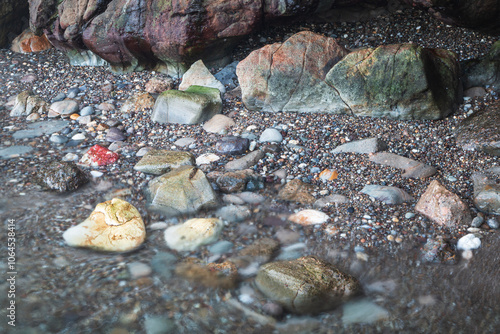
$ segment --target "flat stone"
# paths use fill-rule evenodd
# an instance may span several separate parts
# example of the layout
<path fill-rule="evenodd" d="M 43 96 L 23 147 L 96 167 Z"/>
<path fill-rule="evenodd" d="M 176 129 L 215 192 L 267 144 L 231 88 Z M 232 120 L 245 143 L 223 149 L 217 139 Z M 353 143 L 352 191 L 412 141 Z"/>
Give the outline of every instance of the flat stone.
<path fill-rule="evenodd" d="M 406 178 L 426 178 L 431 176 L 437 173 L 437 169 L 431 166 L 429 166 L 415 160 L 404 157 L 391 153 L 386 152 L 376 153 L 377 154 L 370 155 L 369 160 L 376 163 L 397 168 L 403 169 L 406 171 L 402 176 Z"/>
<path fill-rule="evenodd" d="M 332 204 L 344 204 L 349 202 L 349 199 L 345 196 L 337 194 L 334 194 L 321 198 L 314 202 L 313 207 L 316 208 L 322 208 Z"/>
<path fill-rule="evenodd" d="M 87 150 L 87 151 L 82 157 L 79 162 L 79 165 L 93 167 L 103 166 L 115 163 L 119 159 L 119 155 L 117 153 L 113 152 L 106 148 L 96 144 Z"/>
<path fill-rule="evenodd" d="M 264 157 L 264 153 L 260 150 L 254 150 L 256 151 L 251 152 L 243 157 L 238 159 L 233 160 L 227 163 L 225 167 L 225 169 L 230 171 L 247 169 L 255 165 L 258 161 Z"/>
<path fill-rule="evenodd" d="M 415 210 L 438 224 L 450 227 L 455 227 L 461 225 L 470 225 L 472 218 L 468 206 L 455 194 L 449 191 L 436 180 L 433 180 L 430 184 L 415 206 Z"/>
<path fill-rule="evenodd" d="M 142 219 L 137 209 L 128 202 L 116 198 L 111 200 L 97 205 L 95 209 L 85 221 L 77 225 L 70 228 L 63 233 L 63 237 L 68 246 L 89 248 L 101 251 L 118 252 L 124 252 L 133 250 L 137 248 L 145 241 L 146 235 L 146 230 Z"/>
<path fill-rule="evenodd" d="M 155 104 L 155 100 L 149 93 L 145 92 L 141 92 L 128 98 L 119 110 L 123 113 L 139 112 L 143 111 L 153 108 L 154 104 Z"/>
<path fill-rule="evenodd" d="M 70 115 L 79 111 L 79 105 L 77 101 L 73 100 L 65 100 L 61 101 L 55 102 L 50 105 L 49 109 L 59 115 L 66 116 L 66 115 Z"/>
<path fill-rule="evenodd" d="M 216 182 L 222 192 L 227 193 L 233 193 L 245 191 L 256 191 L 264 188 L 264 182 L 262 177 L 251 170 L 246 169 L 241 171 L 227 172 L 217 177 Z"/>
<path fill-rule="evenodd" d="M 205 175 L 201 170 L 191 166 L 182 166 L 150 181 L 145 191 L 148 209 L 159 212 L 167 216 L 177 216 L 177 215 L 194 213 L 203 208 L 210 208 L 216 206 L 218 202 L 217 196 Z"/>
<path fill-rule="evenodd" d="M 91 106 L 85 106 L 87 107 L 82 108 L 80 112 L 80 116 L 89 116 L 94 114 L 95 112 L 94 108 Z"/>
<path fill-rule="evenodd" d="M 10 146 L 5 148 L 0 148 L 0 158 L 3 159 L 9 159 L 18 157 L 22 155 L 30 152 L 34 150 L 31 146 L 15 145 L 14 146 Z"/>
<path fill-rule="evenodd" d="M 232 136 L 228 136 L 223 138 L 216 142 L 215 149 L 217 153 L 224 154 L 238 155 L 244 153 L 248 150 L 250 142 L 248 139 L 239 137 Z"/>
<path fill-rule="evenodd" d="M 387 310 L 367 299 L 363 299 L 361 300 L 348 302 L 343 306 L 342 323 L 345 325 L 349 325 L 359 323 L 367 324 L 374 323 L 380 321 L 389 319 L 390 314 Z"/>
<path fill-rule="evenodd" d="M 370 185 L 365 185 L 363 189 L 360 192 L 368 195 L 374 198 L 387 204 L 401 204 L 406 202 L 413 201 L 413 197 L 403 190 L 399 188 L 390 186 Z"/>
<path fill-rule="evenodd" d="M 224 226 L 221 220 L 214 218 L 196 218 L 188 220 L 184 223 L 167 228 L 164 233 L 167 246 L 172 249 L 179 251 L 193 251 L 203 245 L 214 243 L 218 238 Z"/>
<path fill-rule="evenodd" d="M 317 210 L 307 209 L 308 210 L 303 210 L 293 214 L 288 217 L 288 220 L 294 223 L 305 226 L 314 225 L 318 225 L 326 223 L 330 218 L 328 215 L 323 212 Z"/>
<path fill-rule="evenodd" d="M 64 143 L 68 142 L 69 138 L 66 137 L 66 136 L 58 134 L 52 134 L 50 138 L 49 137 L 50 142 L 57 144 L 64 144 Z"/>
<path fill-rule="evenodd" d="M 330 264 L 313 256 L 307 256 L 295 260 L 287 261 L 282 261 L 267 263 L 260 268 L 255 281 L 257 288 L 268 298 L 278 303 L 291 312 L 302 314 L 314 314 L 333 309 L 351 297 L 357 295 L 361 290 L 361 285 L 355 278 L 342 272 Z"/>
<path fill-rule="evenodd" d="M 247 206 L 239 205 L 230 205 L 222 207 L 216 211 L 216 215 L 221 218 L 221 219 L 231 223 L 234 222 L 240 222 L 246 219 L 251 216 L 251 211 Z"/>
<path fill-rule="evenodd" d="M 378 138 L 374 137 L 375 138 L 369 138 L 355 141 L 346 143 L 336 147 L 331 152 L 335 154 L 342 153 L 357 153 L 362 154 L 375 153 L 381 151 L 387 150 L 387 144 Z"/>
<path fill-rule="evenodd" d="M 184 165 L 192 166 L 195 162 L 194 156 L 190 152 L 162 150 L 153 149 L 147 152 L 142 158 L 134 167 L 135 170 L 145 173 L 157 175 L 161 175 L 181 166 L 186 166 Z"/>
<path fill-rule="evenodd" d="M 115 127 L 110 127 L 112 128 L 109 128 L 106 134 L 106 141 L 111 142 L 123 141 L 126 140 L 126 137 L 124 133 L 119 129 Z"/>
<path fill-rule="evenodd" d="M 244 201 L 244 203 L 249 204 L 254 204 L 254 205 L 263 203 L 267 199 L 264 196 L 256 193 L 245 191 L 247 192 L 242 192 L 236 195 L 240 198 L 240 199 Z"/>
<path fill-rule="evenodd" d="M 152 268 L 148 265 L 146 263 L 135 261 L 136 262 L 132 262 L 127 265 L 129 273 L 130 273 L 131 279 L 138 279 L 138 278 L 150 276 L 152 272 Z"/>
<path fill-rule="evenodd" d="M 184 137 L 186 138 L 181 138 L 175 141 L 174 144 L 175 145 L 181 147 L 189 146 L 190 145 L 196 142 L 197 141 L 193 138 L 189 137 Z"/>
<path fill-rule="evenodd" d="M 497 125 L 500 124 L 500 102 L 490 104 L 485 110 L 479 111 L 462 121 L 458 126 L 455 132 L 457 143 L 465 150 L 480 150 L 495 156 L 500 156 L 500 127 Z"/>
<path fill-rule="evenodd" d="M 52 121 L 45 121 L 32 123 L 28 125 L 26 130 L 21 130 L 17 131 L 13 134 L 13 138 L 16 139 L 35 138 L 44 135 L 50 134 L 61 131 L 71 123 L 65 120 L 54 120 Z"/>
<path fill-rule="evenodd" d="M 209 164 L 213 162 L 220 160 L 220 157 L 212 153 L 205 153 L 207 154 L 203 154 L 196 158 L 196 165 L 202 165 Z"/>

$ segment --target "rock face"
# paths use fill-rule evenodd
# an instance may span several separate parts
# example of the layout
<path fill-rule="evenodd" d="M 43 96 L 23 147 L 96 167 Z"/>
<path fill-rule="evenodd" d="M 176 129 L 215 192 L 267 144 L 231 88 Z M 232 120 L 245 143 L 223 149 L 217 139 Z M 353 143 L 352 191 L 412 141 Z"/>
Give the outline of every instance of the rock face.
<path fill-rule="evenodd" d="M 310 255 L 296 260 L 288 261 L 271 262 L 262 266 L 258 273 L 255 281 L 258 288 L 266 297 L 280 304 L 291 312 L 300 314 L 315 313 L 331 310 L 350 297 L 357 295 L 362 290 L 359 282 L 353 277 L 342 272 L 330 264 Z"/>
<path fill-rule="evenodd" d="M 336 64 L 329 72 L 326 77 L 326 82 L 334 87 L 353 114 L 360 116 L 387 117 L 398 119 L 440 119 L 447 116 L 456 109 L 462 93 L 460 83 L 460 72 L 457 57 L 454 53 L 441 49 L 429 49 L 410 44 L 395 44 L 360 50 L 351 53 Z"/>
<path fill-rule="evenodd" d="M 5 47 L 9 40 L 9 34 L 19 34 L 23 27 L 23 22 L 22 17 L 29 17 L 28 5 L 28 1 L 14 0 L 2 0 L 0 3 L 0 47 Z"/>
<path fill-rule="evenodd" d="M 36 178 L 37 182 L 42 188 L 59 192 L 64 192 L 76 190 L 78 188 L 89 181 L 87 177 L 73 162 L 57 162 L 57 161 L 50 164 L 38 173 Z"/>
<path fill-rule="evenodd" d="M 448 24 L 452 24 L 480 31 L 494 35 L 500 34 L 500 22 L 498 19 L 500 16 L 500 2 L 497 0 L 406 0 L 406 2 L 415 6 L 428 9 L 429 13 L 438 19 Z"/>
<path fill-rule="evenodd" d="M 193 155 L 189 152 L 178 151 L 158 150 L 153 149 L 146 153 L 141 159 L 134 167 L 135 170 L 142 172 L 156 175 L 160 175 L 166 173 L 175 168 L 186 165 L 194 165 L 195 159 Z"/>
<path fill-rule="evenodd" d="M 497 125 L 500 124 L 500 103 L 496 103 L 489 106 L 488 109 L 477 112 L 467 118 L 458 125 L 456 132 L 457 143 L 465 150 L 480 150 L 495 156 L 500 156 L 500 127 Z"/>
<path fill-rule="evenodd" d="M 411 44 L 402 44 L 382 46 L 375 49 L 368 48 L 350 53 L 336 43 L 334 39 L 309 32 L 301 32 L 292 36 L 282 44 L 268 45 L 253 52 L 237 66 L 237 72 L 242 91 L 242 99 L 248 109 L 275 112 L 281 111 L 308 112 L 351 113 L 358 116 L 389 117 L 399 119 L 441 119 L 456 109 L 461 93 L 459 65 L 455 54 L 442 49 L 427 49 Z"/>
<path fill-rule="evenodd" d="M 168 216 L 176 216 L 182 214 L 194 213 L 201 209 L 215 206 L 218 200 L 216 195 L 205 175 L 201 170 L 191 166 L 182 166 L 174 170 L 150 181 L 145 191 L 149 210 L 157 211 Z"/>
<path fill-rule="evenodd" d="M 63 238 L 69 246 L 90 248 L 101 251 L 120 252 L 130 251 L 139 247 L 144 241 L 146 237 L 146 230 L 142 219 L 137 209 L 129 203 L 120 199 L 115 198 L 111 200 L 97 205 L 95 209 L 85 221 L 75 226 L 70 228 L 63 233 Z"/>
<path fill-rule="evenodd" d="M 242 100 L 248 109 L 273 112 L 283 111 L 310 112 L 328 112 L 334 110 L 338 112 L 347 112 L 348 108 L 342 100 L 337 92 L 324 81 L 326 74 L 340 59 L 347 55 L 348 51 L 336 43 L 334 39 L 310 32 L 305 31 L 294 35 L 284 42 L 265 46 L 253 52 L 237 65 L 237 75 L 242 91 Z"/>
<path fill-rule="evenodd" d="M 184 91 L 174 90 L 169 90 L 162 93 L 157 99 L 153 109 L 152 120 L 161 123 L 196 124 L 208 120 L 222 111 L 222 102 L 219 90 L 215 88 L 196 86 L 191 86 Z"/>
<path fill-rule="evenodd" d="M 474 203 L 477 209 L 487 214 L 491 214 L 500 215 L 500 183 L 496 180 L 500 178 L 500 170 L 495 176 L 493 172 L 487 174 L 483 173 L 474 173 L 472 177 L 474 184 Z"/>
<path fill-rule="evenodd" d="M 466 88 L 479 86 L 483 87 L 487 85 L 494 86 L 496 90 L 500 90 L 500 41 L 496 41 L 492 46 L 488 53 L 483 57 L 479 59 L 474 59 L 466 61 L 464 65 L 463 75 L 464 87 Z"/>
<path fill-rule="evenodd" d="M 217 241 L 224 225 L 221 220 L 214 218 L 205 219 L 203 218 L 196 218 L 187 221 L 183 224 L 172 226 L 166 229 L 164 234 L 166 243 L 169 248 L 179 251 L 192 251 L 203 245 L 209 244 Z"/>
<path fill-rule="evenodd" d="M 455 194 L 449 191 L 436 180 L 433 180 L 430 184 L 425 192 L 421 197 L 415 207 L 415 210 L 438 224 L 450 227 L 461 225 L 468 225 L 472 222 L 471 214 L 467 205 Z"/>

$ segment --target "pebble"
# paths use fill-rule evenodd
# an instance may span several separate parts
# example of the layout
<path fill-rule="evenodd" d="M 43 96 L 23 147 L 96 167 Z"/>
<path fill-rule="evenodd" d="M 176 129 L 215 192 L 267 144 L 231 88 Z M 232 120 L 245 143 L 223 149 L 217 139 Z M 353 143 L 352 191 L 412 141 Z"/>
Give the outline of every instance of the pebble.
<path fill-rule="evenodd" d="M 242 192 L 238 194 L 234 194 L 237 196 L 246 203 L 255 205 L 263 203 L 267 199 L 264 196 L 253 192 L 247 192 Z"/>
<path fill-rule="evenodd" d="M 228 253 L 233 249 L 234 245 L 231 241 L 221 240 L 207 247 L 208 251 L 213 254 L 223 254 Z"/>
<path fill-rule="evenodd" d="M 413 200 L 413 197 L 400 188 L 388 186 L 372 185 L 365 185 L 363 189 L 360 192 L 368 195 L 387 204 L 401 204 Z"/>
<path fill-rule="evenodd" d="M 148 153 L 150 151 L 154 149 L 151 147 L 142 147 L 144 148 L 138 149 L 140 150 L 136 152 L 136 156 L 138 157 L 142 157 Z"/>
<path fill-rule="evenodd" d="M 484 222 L 484 218 L 480 216 L 477 216 L 472 220 L 471 225 L 471 226 L 476 228 L 480 227 L 483 223 Z"/>
<path fill-rule="evenodd" d="M 304 226 L 313 225 L 317 225 L 326 223 L 330 217 L 323 212 L 317 210 L 307 209 L 308 210 L 303 210 L 289 216 L 288 219 L 293 222 Z"/>
<path fill-rule="evenodd" d="M 263 158 L 264 154 L 265 153 L 260 150 L 256 150 L 252 152 L 251 152 L 243 157 L 238 159 L 233 160 L 227 163 L 225 167 L 225 169 L 229 171 L 236 170 L 240 170 L 247 169 L 253 166 L 262 158 Z"/>
<path fill-rule="evenodd" d="M 85 136 L 83 133 L 78 133 L 74 135 L 71 138 L 72 140 L 81 141 L 85 140 L 86 137 Z"/>
<path fill-rule="evenodd" d="M 266 128 L 262 133 L 259 138 L 260 143 L 261 142 L 280 142 L 284 139 L 283 138 L 281 134 L 280 131 L 274 128 Z"/>
<path fill-rule="evenodd" d="M 411 219 L 415 217 L 415 213 L 410 212 L 406 212 L 408 213 L 405 213 L 405 218 L 407 219 Z"/>
<path fill-rule="evenodd" d="M 222 154 L 238 155 L 244 153 L 248 150 L 249 146 L 249 140 L 244 138 L 233 136 L 229 136 L 223 138 L 216 142 L 215 149 L 217 153 Z"/>
<path fill-rule="evenodd" d="M 106 141 L 111 142 L 124 141 L 126 138 L 125 134 L 122 131 L 115 127 L 110 127 L 112 128 L 109 128 L 106 134 Z"/>
<path fill-rule="evenodd" d="M 349 302 L 343 305 L 342 323 L 345 325 L 349 325 L 359 323 L 369 324 L 388 319 L 390 315 L 388 311 L 385 309 L 366 298 L 365 299 Z"/>
<path fill-rule="evenodd" d="M 221 220 L 214 218 L 195 218 L 187 221 L 182 224 L 172 226 L 166 229 L 164 233 L 166 243 L 169 248 L 179 251 L 192 251 L 203 245 L 214 243 L 218 238 L 224 226 Z"/>
<path fill-rule="evenodd" d="M 490 228 L 495 229 L 499 229 L 500 225 L 497 219 L 493 217 L 487 220 L 487 224 Z"/>
<path fill-rule="evenodd" d="M 249 217 L 251 216 L 251 212 L 248 207 L 244 206 L 231 205 L 222 207 L 216 211 L 216 215 L 222 219 L 230 223 L 243 221 Z"/>
<path fill-rule="evenodd" d="M 80 115 L 83 116 L 89 116 L 94 114 L 95 112 L 94 108 L 91 106 L 87 106 L 83 108 L 82 108 L 80 112 Z"/>
<path fill-rule="evenodd" d="M 178 332 L 177 326 L 173 320 L 168 318 L 164 316 L 152 315 L 146 315 L 144 321 L 144 329 L 146 334 L 166 334 Z"/>
<path fill-rule="evenodd" d="M 174 145 L 181 147 L 183 147 L 188 146 L 194 143 L 195 143 L 196 140 L 194 138 L 188 137 L 183 138 L 179 139 L 174 142 Z"/>
<path fill-rule="evenodd" d="M 145 277 L 149 276 L 152 272 L 152 268 L 148 265 L 142 262 L 132 262 L 127 265 L 130 275 L 131 279 L 137 279 L 141 277 Z"/>
<path fill-rule="evenodd" d="M 91 177 L 98 178 L 104 175 L 104 173 L 99 171 L 90 171 L 90 174 L 93 176 Z"/>
<path fill-rule="evenodd" d="M 458 240 L 457 247 L 458 250 L 471 250 L 479 248 L 481 245 L 481 240 L 474 234 L 468 234 Z"/>
<path fill-rule="evenodd" d="M 40 114 L 36 113 L 31 113 L 31 114 L 27 116 L 26 120 L 29 121 L 34 121 L 40 119 Z"/>
<path fill-rule="evenodd" d="M 78 155 L 73 153 L 67 153 L 62 159 L 62 161 L 77 161 L 78 159 Z"/>
<path fill-rule="evenodd" d="M 196 165 L 202 165 L 209 164 L 213 162 L 220 160 L 220 157 L 212 153 L 207 153 L 201 155 L 196 158 Z"/>
<path fill-rule="evenodd" d="M 57 144 L 62 144 L 66 143 L 69 139 L 65 136 L 57 134 L 52 134 L 50 138 L 49 137 L 50 142 Z"/>
<path fill-rule="evenodd" d="M 51 101 L 52 103 L 61 101 L 65 99 L 66 98 L 66 94 L 62 92 L 58 93 Z"/>
<path fill-rule="evenodd" d="M 78 104 L 79 103 L 74 100 L 62 100 L 64 101 L 60 101 L 52 103 L 50 107 L 50 110 L 58 115 L 64 115 L 62 116 L 70 115 L 79 111 L 79 107 Z"/>
<path fill-rule="evenodd" d="M 236 125 L 236 124 L 233 119 L 227 116 L 220 114 L 216 114 L 208 121 L 203 125 L 203 128 L 206 132 L 220 134 L 226 134 L 228 130 Z"/>

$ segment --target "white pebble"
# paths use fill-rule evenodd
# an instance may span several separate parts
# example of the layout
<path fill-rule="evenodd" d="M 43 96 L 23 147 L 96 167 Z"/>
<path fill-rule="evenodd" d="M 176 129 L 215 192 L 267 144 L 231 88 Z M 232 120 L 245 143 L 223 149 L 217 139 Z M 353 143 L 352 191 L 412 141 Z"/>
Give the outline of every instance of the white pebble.
<path fill-rule="evenodd" d="M 470 250 L 479 248 L 481 245 L 481 240 L 474 234 L 468 234 L 463 237 L 459 239 L 457 245 L 457 249 L 462 250 Z"/>

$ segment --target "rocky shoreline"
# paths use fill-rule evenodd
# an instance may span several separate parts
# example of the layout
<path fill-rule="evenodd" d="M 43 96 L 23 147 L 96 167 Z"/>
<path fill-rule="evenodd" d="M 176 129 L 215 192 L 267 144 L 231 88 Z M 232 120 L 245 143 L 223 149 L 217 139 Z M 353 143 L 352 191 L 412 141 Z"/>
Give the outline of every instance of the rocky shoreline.
<path fill-rule="evenodd" d="M 500 108 L 497 92 L 487 86 L 483 96 L 465 98 L 456 112 L 442 120 L 396 120 L 345 115 L 250 111 L 243 105 L 240 93 L 229 91 L 222 97 L 222 115 L 232 119 L 233 124 L 210 133 L 204 124 L 190 125 L 152 122 L 152 106 L 130 113 L 121 112 L 128 98 L 145 91 L 153 76 L 177 89 L 181 81 L 148 71 L 117 75 L 104 68 L 71 67 L 62 53 L 52 50 L 34 54 L 17 54 L 0 49 L 0 90 L 3 95 L 1 144 L 3 150 L 18 145 L 31 149 L 25 154 L 18 147 L 1 159 L 2 220 L 16 219 L 18 232 L 18 292 L 27 298 L 18 304 L 20 332 L 154 333 L 155 328 L 163 328 L 163 332 L 229 333 L 278 332 L 469 332 L 493 333 L 500 322 L 498 315 L 499 236 L 496 216 L 477 212 L 473 174 L 500 167 L 499 157 L 477 150 L 464 150 L 455 138 L 462 121 L 471 115 Z M 228 185 L 221 178 L 229 165 L 248 153 L 231 154 L 217 149 L 228 135 L 248 138 L 262 155 L 247 167 L 258 177 L 255 191 L 220 194 L 227 211 L 201 210 L 195 217 L 226 217 L 215 248 L 206 245 L 189 252 L 172 251 L 164 241 L 164 231 L 195 216 L 186 214 L 171 218 L 148 210 L 144 190 L 155 177 L 134 168 L 148 148 L 191 152 L 195 159 L 205 157 L 214 161 L 198 165 L 219 192 Z M 281 306 L 259 294 L 252 280 L 259 267 L 248 266 L 244 250 L 266 238 L 279 242 L 271 254 L 257 254 L 264 257 L 285 260 L 307 255 L 317 256 L 358 278 L 363 288 L 365 297 L 317 316 L 300 316 L 285 312 Z M 394 43 L 415 42 L 424 47 L 440 47 L 454 51 L 462 61 L 485 55 L 496 38 L 444 25 L 420 13 L 407 10 L 366 23 L 324 24 L 311 23 L 268 29 L 249 38 L 236 49 L 232 58 L 239 61 L 262 45 L 283 41 L 296 32 L 310 30 L 332 37 L 348 49 Z M 62 237 L 64 231 L 88 218 L 98 203 L 118 196 L 133 204 L 144 220 L 148 235 L 145 243 L 136 252 L 120 254 L 100 253 L 67 247 Z M 95 144 L 107 146 L 120 156 L 114 164 L 94 168 L 82 167 L 91 182 L 76 191 L 60 195 L 44 192 L 35 183 L 36 176 L 52 161 L 78 160 Z M 30 127 L 50 120 L 46 115 L 32 123 L 24 118 L 9 118 L 15 96 L 28 89 L 50 104 L 61 94 L 74 95 L 81 106 L 92 106 L 94 113 L 73 118 L 42 128 Z M 485 217 L 482 223 L 439 225 L 416 211 L 415 206 L 433 179 L 458 196 L 472 212 L 471 218 Z M 401 168 L 375 162 L 369 153 L 332 152 L 341 145 L 375 137 L 385 144 L 385 151 L 435 168 L 437 173 L 421 178 L 406 178 Z M 367 184 L 397 187 L 412 196 L 399 204 L 387 204 L 365 193 Z M 231 258 L 241 261 L 237 286 L 204 269 L 207 263 L 227 264 Z M 328 222 L 307 227 L 293 222 L 292 214 L 311 208 L 327 214 Z M 299 200 L 283 200 L 283 185 L 292 180 L 304 181 L 306 194 Z M 456 249 L 458 240 L 470 232 L 481 237 L 481 248 L 465 253 Z M 1 235 L 2 248 L 7 238 Z M 108 128 L 117 129 L 111 136 Z M 218 269 L 231 273 L 234 269 Z"/>

